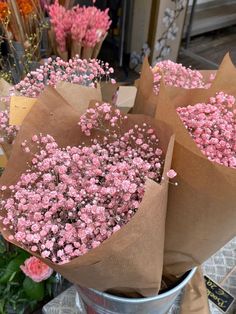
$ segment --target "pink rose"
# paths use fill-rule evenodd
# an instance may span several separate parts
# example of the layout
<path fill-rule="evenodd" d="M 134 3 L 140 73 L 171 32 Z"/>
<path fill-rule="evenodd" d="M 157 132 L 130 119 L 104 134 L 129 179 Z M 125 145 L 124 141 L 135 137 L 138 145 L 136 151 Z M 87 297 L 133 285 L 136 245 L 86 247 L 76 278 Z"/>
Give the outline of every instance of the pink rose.
<path fill-rule="evenodd" d="M 53 271 L 49 266 L 44 263 L 39 259 L 35 257 L 31 257 L 26 260 L 25 261 L 24 265 L 22 265 L 20 266 L 21 270 L 25 273 L 26 276 L 30 277 L 33 281 L 38 282 L 40 282 L 47 279 L 52 275 Z"/>

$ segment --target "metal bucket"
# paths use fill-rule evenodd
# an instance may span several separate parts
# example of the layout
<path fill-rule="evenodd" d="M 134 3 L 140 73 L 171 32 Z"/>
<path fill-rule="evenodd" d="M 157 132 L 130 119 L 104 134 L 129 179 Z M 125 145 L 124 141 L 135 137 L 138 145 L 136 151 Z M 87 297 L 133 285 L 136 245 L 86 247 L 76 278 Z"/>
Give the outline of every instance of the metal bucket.
<path fill-rule="evenodd" d="M 84 288 L 79 286 L 76 287 L 80 298 L 81 298 L 85 305 L 88 314 L 154 314 L 166 314 L 171 307 L 182 290 L 194 275 L 196 268 L 195 268 L 185 275 L 180 283 L 173 288 L 156 296 L 145 298 L 125 298 L 112 295 L 102 292 L 97 291 L 93 289 Z"/>

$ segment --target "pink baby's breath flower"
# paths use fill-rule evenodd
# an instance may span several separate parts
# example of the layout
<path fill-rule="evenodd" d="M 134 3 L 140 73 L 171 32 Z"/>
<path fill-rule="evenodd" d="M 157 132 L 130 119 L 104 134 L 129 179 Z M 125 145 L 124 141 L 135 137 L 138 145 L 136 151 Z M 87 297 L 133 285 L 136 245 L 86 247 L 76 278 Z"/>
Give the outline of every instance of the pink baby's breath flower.
<path fill-rule="evenodd" d="M 208 88 L 211 86 L 211 82 L 216 77 L 212 73 L 209 79 L 209 82 L 205 82 L 205 81 L 202 75 L 199 71 L 188 68 L 185 67 L 181 64 L 176 63 L 169 60 L 163 60 L 165 61 L 158 62 L 152 69 L 154 76 L 154 91 L 157 95 L 159 92 L 161 79 L 163 78 L 164 82 L 167 86 L 171 86 L 180 87 L 187 89 L 198 88 Z"/>
<path fill-rule="evenodd" d="M 210 97 L 208 103 L 198 103 L 194 105 L 181 108 L 182 107 L 177 108 L 177 111 L 185 126 L 195 142 L 204 155 L 210 160 L 235 169 L 236 143 L 236 125 L 235 112 L 232 110 L 235 105 L 235 97 L 219 91 L 215 96 Z"/>
<path fill-rule="evenodd" d="M 86 60 L 82 60 L 77 56 L 67 62 L 57 57 L 56 60 L 49 58 L 46 63 L 36 70 L 29 73 L 24 80 L 20 81 L 14 88 L 15 92 L 19 92 L 23 96 L 36 98 L 43 91 L 46 86 L 56 86 L 57 82 L 64 81 L 91 87 L 95 87 L 97 82 L 101 81 L 104 77 L 106 81 L 110 79 L 110 75 L 113 72 L 109 72 L 109 74 L 105 73 L 105 64 L 101 61 L 93 59 L 88 61 Z M 5 119 L 9 120 L 8 115 L 2 113 L 3 124 Z M 0 128 L 1 126 L 1 112 L 0 114 Z M 40 74 L 40 80 L 38 79 Z M 36 136 L 34 138 L 36 141 Z"/>
<path fill-rule="evenodd" d="M 172 169 L 170 169 L 167 173 L 167 177 L 171 179 L 172 179 L 177 176 L 177 173 Z"/>

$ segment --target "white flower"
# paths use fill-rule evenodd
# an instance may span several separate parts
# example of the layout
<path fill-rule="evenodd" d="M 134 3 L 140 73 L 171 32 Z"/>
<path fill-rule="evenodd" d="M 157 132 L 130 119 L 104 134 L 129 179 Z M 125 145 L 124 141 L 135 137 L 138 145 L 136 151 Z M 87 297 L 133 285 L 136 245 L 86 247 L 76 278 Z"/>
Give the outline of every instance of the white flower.
<path fill-rule="evenodd" d="M 155 45 L 155 49 L 156 51 L 160 51 L 166 44 L 166 40 L 164 39 L 159 39 L 156 43 Z"/>
<path fill-rule="evenodd" d="M 149 55 L 151 51 L 150 48 L 147 43 L 145 43 L 142 48 L 142 53 L 143 59 L 144 57 Z"/>
<path fill-rule="evenodd" d="M 166 57 L 170 54 L 171 50 L 169 46 L 165 46 L 167 47 L 164 47 L 161 53 L 161 57 Z"/>
<path fill-rule="evenodd" d="M 173 25 L 168 29 L 167 38 L 173 40 L 176 38 L 179 28 L 178 27 L 175 22 L 174 24 L 173 22 Z"/>
<path fill-rule="evenodd" d="M 172 22 L 174 21 L 175 15 L 175 11 L 169 8 L 166 8 L 164 12 L 164 16 L 162 20 L 164 25 L 167 27 L 169 27 Z"/>
<path fill-rule="evenodd" d="M 131 55 L 130 60 L 133 65 L 137 65 L 140 64 L 141 59 L 140 54 L 139 54 L 135 51 L 131 53 Z"/>
<path fill-rule="evenodd" d="M 179 10 L 183 10 L 185 7 L 187 3 L 187 1 L 185 0 L 177 0 L 176 3 L 176 9 Z"/>

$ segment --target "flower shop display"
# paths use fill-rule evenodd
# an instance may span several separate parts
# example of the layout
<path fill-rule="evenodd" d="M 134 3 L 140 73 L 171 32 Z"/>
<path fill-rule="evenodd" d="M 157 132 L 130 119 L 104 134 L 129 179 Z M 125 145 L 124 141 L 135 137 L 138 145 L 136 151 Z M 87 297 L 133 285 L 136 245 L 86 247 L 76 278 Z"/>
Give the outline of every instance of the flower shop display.
<path fill-rule="evenodd" d="M 41 95 L 25 119 L 15 141 L 11 157 L 1 179 L 1 189 L 6 198 L 2 200 L 1 221 L 1 232 L 11 242 L 29 251 L 72 282 L 102 290 L 120 290 L 124 293 L 132 292 L 144 295 L 157 294 L 161 284 L 166 200 L 168 187 L 168 175 L 173 178 L 174 172 L 169 172 L 173 140 L 171 130 L 147 117 L 130 115 L 126 117 L 106 103 L 91 108 L 82 117 L 73 107 L 66 103 L 54 89 L 48 87 Z M 17 207 L 21 213 L 13 223 L 11 213 L 15 212 L 11 202 L 18 194 L 20 198 Z M 12 188 L 12 196 L 4 194 Z M 143 271 L 144 260 L 147 267 L 144 276 Z M 150 264 L 145 261 L 149 255 Z M 141 249 L 145 254 L 140 254 Z M 18 163 L 14 162 L 17 157 Z"/>
<path fill-rule="evenodd" d="M 28 313 L 33 310 L 38 308 L 43 300 L 48 300 L 52 295 L 54 287 L 57 281 L 52 269 L 36 257 L 32 257 L 26 252 L 16 247 L 8 247 L 0 235 L 0 309 L 0 313 L 5 314 L 14 313 L 19 314 Z"/>
<path fill-rule="evenodd" d="M 0 59 L 1 71 L 0 76 L 6 78 L 11 82 L 15 83 L 21 79 L 24 75 L 30 71 L 41 58 L 40 49 L 41 42 L 44 30 L 47 28 L 47 24 L 44 18 L 44 14 L 41 8 L 40 1 L 32 0 L 18 0 L 6 1 L 2 0 L 0 3 L 1 8 L 0 21 L 0 41 L 1 45 L 5 43 L 7 46 L 8 52 L 6 55 L 0 54 Z"/>
<path fill-rule="evenodd" d="M 99 52 L 111 23 L 108 12 L 108 9 L 102 11 L 94 6 L 88 7 L 78 5 L 69 10 L 59 4 L 58 0 L 56 0 L 55 3 L 48 6 L 48 10 L 52 26 L 51 35 L 55 38 L 54 45 L 59 56 L 60 56 L 65 60 L 78 54 L 82 59 L 97 58 Z"/>
<path fill-rule="evenodd" d="M 26 95 L 33 94 L 37 101 L 23 121 L 14 142 L 10 160 L 0 180 L 1 199 L 0 230 L 6 240 L 27 251 L 72 282 L 80 286 L 130 297 L 149 297 L 173 286 L 181 276 L 202 263 L 236 235 L 235 223 L 236 213 L 234 209 L 236 181 L 235 162 L 235 123 L 236 71 L 227 55 L 215 76 L 206 75 L 170 62 L 163 62 L 155 70 L 155 84 L 153 72 L 146 59 L 137 88 L 137 96 L 132 113 L 125 116 L 114 105 L 104 102 L 92 101 L 88 109 L 86 101 L 92 98 L 81 90 L 79 98 L 83 99 L 80 110 L 65 100 L 57 90 L 57 76 L 67 81 L 67 76 L 52 68 L 53 77 L 49 77 L 46 89 L 40 70 L 16 88 Z M 89 92 L 96 84 L 87 73 L 80 80 L 85 80 Z M 31 270 L 26 268 L 31 260 L 20 267 L 29 275 Z M 78 78 L 69 67 L 69 80 Z M 105 75 L 114 72 L 105 64 Z M 59 60 L 63 67 L 65 61 Z M 229 85 L 228 76 L 232 79 Z"/>

